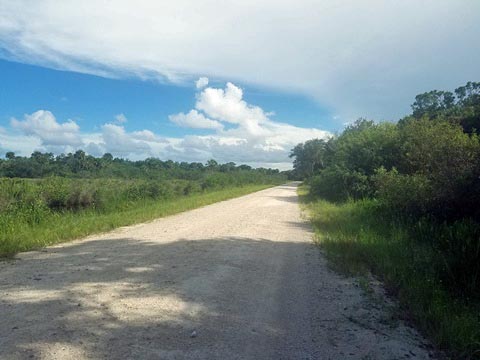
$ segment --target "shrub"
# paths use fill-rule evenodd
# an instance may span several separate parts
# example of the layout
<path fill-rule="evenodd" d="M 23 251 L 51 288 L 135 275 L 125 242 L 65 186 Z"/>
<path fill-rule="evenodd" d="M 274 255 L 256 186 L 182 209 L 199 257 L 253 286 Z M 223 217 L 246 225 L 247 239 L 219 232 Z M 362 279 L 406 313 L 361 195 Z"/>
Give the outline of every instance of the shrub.
<path fill-rule="evenodd" d="M 425 215 L 433 206 L 435 196 L 431 182 L 422 174 L 408 175 L 400 174 L 395 168 L 388 172 L 384 167 L 377 170 L 374 180 L 377 190 L 377 198 L 385 205 L 385 209 L 390 209 L 396 213 L 407 214 L 410 216 L 417 216 Z"/>
<path fill-rule="evenodd" d="M 321 171 L 320 174 L 314 177 L 310 180 L 311 194 L 317 197 L 324 198 L 331 201 L 344 201 L 348 199 L 359 199 L 370 196 L 373 193 L 374 189 L 369 177 L 357 171 L 351 171 L 337 166 L 333 166 Z"/>
<path fill-rule="evenodd" d="M 91 208 L 95 207 L 95 190 L 91 188 L 79 188 L 81 187 L 72 189 L 69 195 L 66 205 L 66 209 L 71 210 L 77 210 Z"/>
<path fill-rule="evenodd" d="M 72 185 L 70 180 L 64 178 L 56 177 L 52 177 L 47 179 L 42 182 L 41 187 L 42 196 L 45 202 L 50 209 L 55 210 L 61 210 L 67 208 L 67 203 L 70 197 L 70 192 Z"/>

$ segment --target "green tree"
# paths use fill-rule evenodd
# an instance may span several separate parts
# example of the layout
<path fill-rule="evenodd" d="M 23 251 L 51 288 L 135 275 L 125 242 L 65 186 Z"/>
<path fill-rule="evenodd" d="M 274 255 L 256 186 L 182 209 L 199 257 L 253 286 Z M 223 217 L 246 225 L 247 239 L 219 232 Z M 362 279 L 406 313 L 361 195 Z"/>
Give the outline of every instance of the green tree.
<path fill-rule="evenodd" d="M 313 139 L 303 143 L 299 144 L 292 149 L 289 156 L 294 159 L 293 166 L 297 176 L 301 179 L 309 178 L 317 172 L 325 167 L 327 147 L 327 142 L 322 139 Z"/>
<path fill-rule="evenodd" d="M 14 157 L 16 157 L 14 152 L 8 151 L 10 152 L 7 152 L 5 156 L 7 158 L 5 159 L 12 160 L 16 158 Z"/>
<path fill-rule="evenodd" d="M 218 162 L 216 160 L 212 159 L 211 159 L 207 161 L 206 166 L 209 170 L 216 170 L 218 166 Z"/>
<path fill-rule="evenodd" d="M 109 163 L 113 161 L 113 155 L 110 153 L 106 153 L 102 156 L 102 160 L 105 162 Z"/>
<path fill-rule="evenodd" d="M 460 87 L 455 90 L 458 99 L 457 108 L 454 115 L 456 122 L 460 124 L 466 133 L 472 133 L 480 130 L 480 82 L 469 82 L 464 86 Z"/>
<path fill-rule="evenodd" d="M 436 117 L 442 112 L 449 109 L 453 108 L 455 104 L 455 97 L 453 93 L 446 91 L 442 91 L 435 90 L 415 96 L 415 101 L 412 106 L 413 116 L 417 118 L 427 115 L 431 117 Z"/>

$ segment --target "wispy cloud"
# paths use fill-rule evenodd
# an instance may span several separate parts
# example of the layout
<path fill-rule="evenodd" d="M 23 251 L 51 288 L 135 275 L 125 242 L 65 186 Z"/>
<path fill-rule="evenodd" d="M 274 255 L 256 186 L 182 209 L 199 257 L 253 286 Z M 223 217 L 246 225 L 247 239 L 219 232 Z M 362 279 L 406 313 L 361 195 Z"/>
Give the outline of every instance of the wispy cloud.
<path fill-rule="evenodd" d="M 115 120 L 118 122 L 116 123 L 122 124 L 126 123 L 128 120 L 126 116 L 122 113 L 115 115 Z"/>
<path fill-rule="evenodd" d="M 229 79 L 294 92 L 299 92 L 315 98 L 341 117 L 339 124 L 358 116 L 395 118 L 406 113 L 411 99 L 419 92 L 436 88 L 450 89 L 469 80 L 479 80 L 480 48 L 476 44 L 480 35 L 480 2 L 451 0 L 400 1 L 366 0 L 241 1 L 228 0 L 219 7 L 216 1 L 199 2 L 184 0 L 171 2 L 118 0 L 114 2 L 90 0 L 76 1 L 18 0 L 0 2 L 0 46 L 3 56 L 29 63 L 113 77 L 131 76 L 175 82 L 191 81 L 201 73 L 219 79 Z M 200 89 L 209 85 L 202 78 L 197 84 Z"/>

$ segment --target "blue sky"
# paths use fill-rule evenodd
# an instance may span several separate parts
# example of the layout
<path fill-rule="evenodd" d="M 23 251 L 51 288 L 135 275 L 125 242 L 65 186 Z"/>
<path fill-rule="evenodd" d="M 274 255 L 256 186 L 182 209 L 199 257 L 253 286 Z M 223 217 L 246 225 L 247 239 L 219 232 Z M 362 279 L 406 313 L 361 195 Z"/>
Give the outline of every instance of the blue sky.
<path fill-rule="evenodd" d="M 358 117 L 394 121 L 407 114 L 416 94 L 434 89 L 451 90 L 470 81 L 480 81 L 480 48 L 477 44 L 480 37 L 480 2 L 472 0 L 385 1 L 381 0 L 302 0 L 226 1 L 221 8 L 214 0 L 163 2 L 144 0 L 138 2 L 85 0 L 80 3 L 73 0 L 18 0 L 0 3 L 0 155 L 10 150 L 25 156 L 36 150 L 60 153 L 83 149 L 96 156 L 108 151 L 117 156 L 139 160 L 150 156 L 181 161 L 205 161 L 209 159 L 283 168 L 292 167 L 288 153 L 298 142 L 330 136 Z"/>
<path fill-rule="evenodd" d="M 165 136 L 181 136 L 187 133 L 198 133 L 203 131 L 178 127 L 167 120 L 169 115 L 183 111 L 194 106 L 196 89 L 194 82 L 178 85 L 174 85 L 153 80 L 142 80 L 137 78 L 115 79 L 67 71 L 60 71 L 37 66 L 8 61 L 0 60 L 1 91 L 0 102 L 0 126 L 7 127 L 12 117 L 20 118 L 26 113 L 30 114 L 40 109 L 48 109 L 59 119 L 73 119 L 86 131 L 96 131 L 101 124 L 113 121 L 115 115 L 122 113 L 129 119 L 124 126 L 129 130 L 141 130 L 147 128 L 160 132 Z M 335 130 L 341 124 L 335 123 L 329 111 L 313 99 L 302 95 L 283 93 L 266 89 L 243 86 L 239 84 L 243 89 L 245 99 L 250 103 L 258 105 L 267 111 L 275 111 L 274 119 L 281 122 L 295 122 L 296 125 L 306 127 L 320 127 L 327 130 Z M 224 82 L 218 81 L 213 83 L 223 87 Z"/>

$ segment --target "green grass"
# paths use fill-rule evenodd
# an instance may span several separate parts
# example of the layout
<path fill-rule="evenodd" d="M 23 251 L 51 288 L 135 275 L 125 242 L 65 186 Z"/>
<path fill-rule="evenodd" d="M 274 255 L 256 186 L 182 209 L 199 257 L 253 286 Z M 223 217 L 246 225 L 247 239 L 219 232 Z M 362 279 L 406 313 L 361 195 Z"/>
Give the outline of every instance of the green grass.
<path fill-rule="evenodd" d="M 402 222 L 393 220 L 379 211 L 377 204 L 372 200 L 336 204 L 321 200 L 315 200 L 309 197 L 307 187 L 303 187 L 298 190 L 316 233 L 316 241 L 324 249 L 328 259 L 334 268 L 347 274 L 360 275 L 370 272 L 381 278 L 390 292 L 398 298 L 403 312 L 436 346 L 447 351 L 453 358 L 480 359 L 480 304 L 476 301 L 454 293 L 446 287 L 439 273 L 444 261 L 441 254 L 432 246 L 432 241 L 412 237 L 412 229 Z"/>
<path fill-rule="evenodd" d="M 274 185 L 248 185 L 194 194 L 187 196 L 180 196 L 173 199 L 159 200 L 148 199 L 129 202 L 121 209 L 117 208 L 109 210 L 99 211 L 92 209 L 79 211 L 51 212 L 42 211 L 40 219 L 36 222 L 31 221 L 32 215 L 28 216 L 29 221 L 23 221 L 19 219 L 16 223 L 9 222 L 10 229 L 0 229 L 0 256 L 7 257 L 19 252 L 35 249 L 81 237 L 94 233 L 107 231 L 119 227 L 151 220 L 157 218 L 174 214 L 243 195 L 264 189 Z"/>

